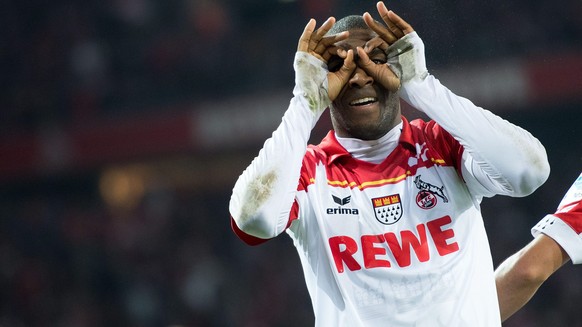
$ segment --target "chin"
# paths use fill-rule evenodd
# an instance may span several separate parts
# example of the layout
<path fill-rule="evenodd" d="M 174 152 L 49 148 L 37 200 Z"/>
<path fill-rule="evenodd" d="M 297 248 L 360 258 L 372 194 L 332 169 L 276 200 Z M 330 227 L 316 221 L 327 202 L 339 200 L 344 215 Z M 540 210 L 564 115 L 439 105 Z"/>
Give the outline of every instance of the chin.
<path fill-rule="evenodd" d="M 385 135 L 387 131 L 381 131 L 373 128 L 369 128 L 363 127 L 365 128 L 360 128 L 353 130 L 348 131 L 350 135 L 354 138 L 360 139 L 363 140 L 374 140 L 378 139 L 384 135 Z"/>

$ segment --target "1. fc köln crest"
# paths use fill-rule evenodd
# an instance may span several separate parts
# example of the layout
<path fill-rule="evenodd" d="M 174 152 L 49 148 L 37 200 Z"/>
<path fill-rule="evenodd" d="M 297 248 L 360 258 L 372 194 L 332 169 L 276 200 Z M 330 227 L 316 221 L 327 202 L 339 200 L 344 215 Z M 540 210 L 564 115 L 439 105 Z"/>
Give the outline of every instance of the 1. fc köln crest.
<path fill-rule="evenodd" d="M 386 225 L 390 225 L 395 223 L 401 219 L 402 215 L 402 205 L 401 200 L 399 194 L 395 194 L 387 196 L 372 199 L 372 203 L 374 208 L 375 214 L 376 219 L 381 223 Z"/>

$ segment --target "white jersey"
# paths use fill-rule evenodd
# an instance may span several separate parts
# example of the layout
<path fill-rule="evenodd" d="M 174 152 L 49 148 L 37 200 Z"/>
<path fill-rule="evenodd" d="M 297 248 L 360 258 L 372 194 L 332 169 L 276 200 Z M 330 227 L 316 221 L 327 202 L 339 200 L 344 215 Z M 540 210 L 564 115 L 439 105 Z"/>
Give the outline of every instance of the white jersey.
<path fill-rule="evenodd" d="M 456 141 L 436 125 L 415 121 L 410 124 L 404 121 L 400 145 L 382 163 L 375 165 L 353 159 L 334 139 L 332 132 L 319 147 L 310 147 L 304 161 L 300 190 L 297 195 L 298 218 L 288 230 L 299 252 L 317 317 L 325 317 L 319 326 L 500 326 L 490 250 L 477 202 L 458 175 L 462 150 Z"/>
<path fill-rule="evenodd" d="M 307 76 L 313 83 L 305 83 L 299 70 L 293 98 L 280 126 L 236 183 L 230 204 L 233 231 L 249 244 L 259 244 L 287 230 L 299 254 L 318 326 L 501 326 L 489 246 L 479 208 L 482 197 L 497 194 L 522 196 L 530 193 L 545 181 L 549 172 L 545 150 L 535 138 L 525 131 L 453 94 L 430 75 L 417 82 L 405 84 L 406 100 L 429 115 L 434 121 L 403 121 L 399 144 L 379 165 L 356 159 L 338 143 L 332 131 L 319 146 L 306 146 L 310 131 L 327 104 L 321 90 L 312 86 L 325 79 L 325 67 L 315 58 L 299 52 L 294 63 L 297 71 L 306 63 L 319 69 L 316 76 Z"/>

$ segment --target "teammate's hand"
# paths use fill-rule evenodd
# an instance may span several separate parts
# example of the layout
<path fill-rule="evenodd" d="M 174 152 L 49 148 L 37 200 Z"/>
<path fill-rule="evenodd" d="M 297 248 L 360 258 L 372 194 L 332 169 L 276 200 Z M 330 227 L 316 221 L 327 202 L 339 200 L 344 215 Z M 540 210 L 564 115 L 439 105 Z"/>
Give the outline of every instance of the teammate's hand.
<path fill-rule="evenodd" d="M 374 20 L 369 13 L 363 13 L 364 22 L 379 36 L 367 42 L 363 49 L 358 48 L 358 66 L 363 69 L 379 83 L 385 88 L 391 91 L 395 91 L 399 89 L 401 82 L 399 78 L 389 67 L 386 61 L 374 61 L 369 57 L 375 49 L 380 49 L 387 54 L 388 47 L 406 35 L 414 32 L 413 27 L 392 11 L 388 10 L 384 3 L 381 1 L 376 4 L 378 12 L 385 24 L 384 25 Z"/>
<path fill-rule="evenodd" d="M 327 76 L 328 82 L 328 95 L 331 102 L 337 97 L 355 69 L 354 56 L 353 51 L 339 51 L 338 47 L 334 46 L 336 42 L 344 40 L 348 38 L 349 32 L 344 32 L 329 36 L 325 36 L 335 23 L 335 18 L 331 17 L 324 22 L 320 28 L 315 29 L 316 21 L 312 18 L 306 26 L 299 40 L 297 50 L 308 53 L 328 64 L 329 59 L 333 56 L 340 56 L 343 60 L 343 64 L 341 68 L 332 72 L 328 72 Z"/>

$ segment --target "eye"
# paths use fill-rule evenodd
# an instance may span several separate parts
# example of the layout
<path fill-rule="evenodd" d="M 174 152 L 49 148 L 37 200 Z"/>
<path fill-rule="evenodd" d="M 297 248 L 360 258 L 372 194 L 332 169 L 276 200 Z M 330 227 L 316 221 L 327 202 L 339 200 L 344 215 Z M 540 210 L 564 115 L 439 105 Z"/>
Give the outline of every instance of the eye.
<path fill-rule="evenodd" d="M 375 48 L 369 55 L 369 57 L 371 61 L 378 65 L 385 64 L 387 63 L 387 57 L 383 50 L 379 50 L 381 49 Z"/>
<path fill-rule="evenodd" d="M 332 56 L 328 61 L 328 70 L 331 72 L 335 72 L 339 70 L 343 64 L 343 59 L 338 56 Z"/>

